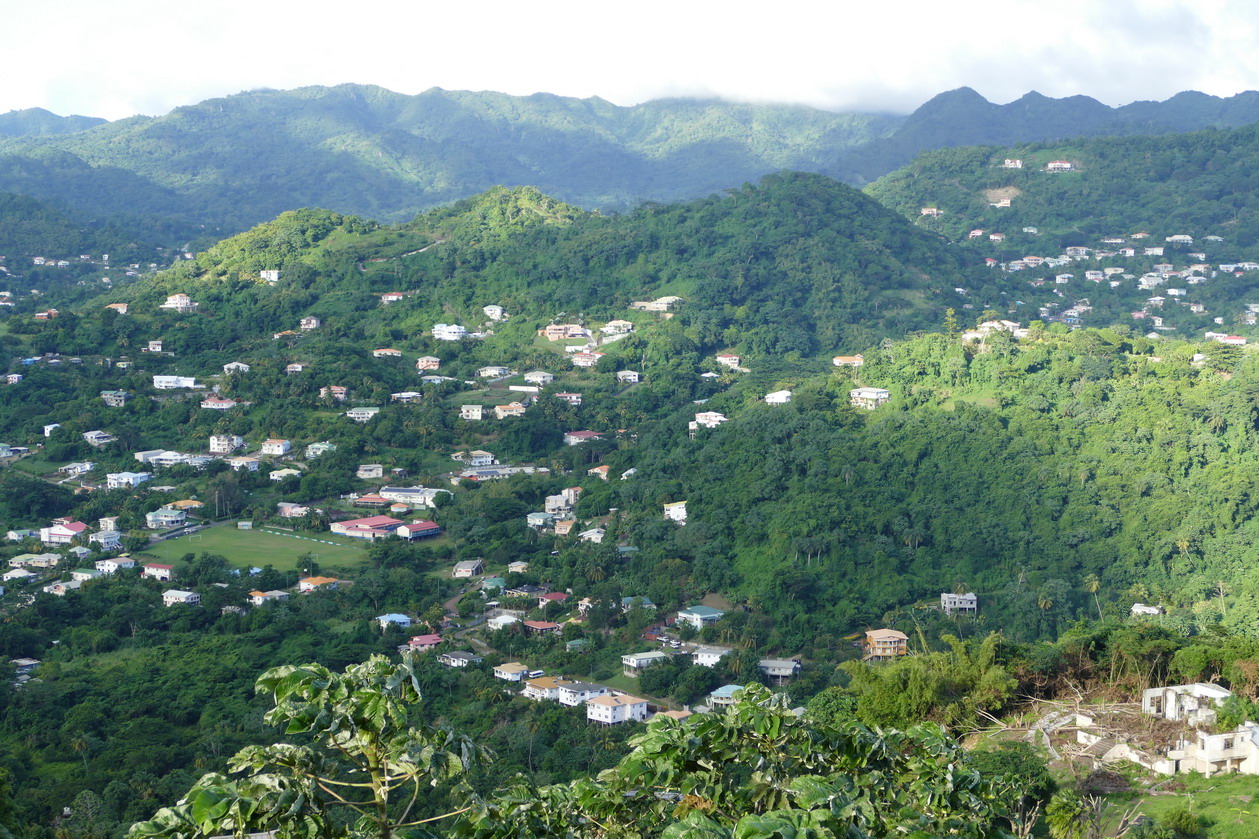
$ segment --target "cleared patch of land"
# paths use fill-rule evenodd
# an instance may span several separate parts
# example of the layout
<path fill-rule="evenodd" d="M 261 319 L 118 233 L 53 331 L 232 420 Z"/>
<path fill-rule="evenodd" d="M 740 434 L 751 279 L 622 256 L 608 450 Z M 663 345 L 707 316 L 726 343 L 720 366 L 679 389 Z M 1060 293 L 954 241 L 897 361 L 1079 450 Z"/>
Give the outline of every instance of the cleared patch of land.
<path fill-rule="evenodd" d="M 311 552 L 321 568 L 358 565 L 366 559 L 365 551 L 357 545 L 334 543 L 335 538 L 327 534 L 302 532 L 298 534 L 276 533 L 261 529 L 242 531 L 232 526 L 220 526 L 156 544 L 143 552 L 163 560 L 176 560 L 188 553 L 210 553 L 224 556 L 234 566 L 242 568 L 271 565 L 278 570 L 291 570 L 297 568 L 298 557 Z"/>

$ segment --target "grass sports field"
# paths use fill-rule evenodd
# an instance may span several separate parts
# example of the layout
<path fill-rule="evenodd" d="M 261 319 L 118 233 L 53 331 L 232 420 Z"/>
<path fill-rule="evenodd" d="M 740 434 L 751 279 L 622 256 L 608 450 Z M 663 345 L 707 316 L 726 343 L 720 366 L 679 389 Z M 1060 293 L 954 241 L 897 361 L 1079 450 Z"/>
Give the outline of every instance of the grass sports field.
<path fill-rule="evenodd" d="M 246 531 L 237 530 L 233 524 L 209 528 L 198 533 L 158 543 L 143 552 L 166 561 L 176 560 L 188 553 L 213 553 L 226 557 L 232 565 L 244 568 L 270 564 L 278 570 L 290 570 L 297 567 L 297 557 L 308 552 L 312 554 L 321 568 L 353 566 L 364 561 L 366 552 L 358 545 L 325 543 L 330 540 L 326 534 L 304 533 L 297 536 L 258 529 Z"/>

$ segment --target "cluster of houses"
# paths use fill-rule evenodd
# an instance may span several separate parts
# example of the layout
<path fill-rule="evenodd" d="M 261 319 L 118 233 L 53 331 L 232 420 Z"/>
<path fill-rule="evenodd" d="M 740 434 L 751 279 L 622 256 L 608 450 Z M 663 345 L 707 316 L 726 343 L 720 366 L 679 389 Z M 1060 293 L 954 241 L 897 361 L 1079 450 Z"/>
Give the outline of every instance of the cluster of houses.
<path fill-rule="evenodd" d="M 1259 723 L 1245 719 L 1234 727 L 1224 728 L 1218 724 L 1218 709 L 1233 696 L 1231 691 L 1217 684 L 1195 683 L 1151 688 L 1143 691 L 1140 711 L 1143 716 L 1175 724 L 1161 742 L 1147 742 L 1119 717 L 1128 710 L 1121 707 L 1091 707 L 1080 710 L 1075 716 L 1076 738 L 1099 763 L 1130 761 L 1162 775 L 1195 772 L 1207 777 L 1228 773 L 1259 775 Z"/>

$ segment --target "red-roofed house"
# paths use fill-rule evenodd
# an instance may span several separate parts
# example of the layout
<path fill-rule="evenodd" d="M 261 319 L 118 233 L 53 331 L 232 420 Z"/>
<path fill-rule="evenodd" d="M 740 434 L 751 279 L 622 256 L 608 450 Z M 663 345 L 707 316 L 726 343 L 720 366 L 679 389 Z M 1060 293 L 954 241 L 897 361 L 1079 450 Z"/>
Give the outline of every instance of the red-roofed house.
<path fill-rule="evenodd" d="M 566 445 L 571 446 L 603 438 L 601 434 L 593 431 L 584 430 L 582 431 L 573 431 L 565 433 L 563 440 Z"/>
<path fill-rule="evenodd" d="M 173 579 L 173 566 L 168 564 L 154 563 L 146 563 L 143 567 L 142 577 L 145 578 L 169 581 Z"/>
<path fill-rule="evenodd" d="M 526 632 L 531 635 L 560 633 L 561 628 L 560 624 L 548 621 L 541 621 L 529 620 L 523 622 Z"/>
<path fill-rule="evenodd" d="M 413 637 L 407 643 L 406 648 L 415 652 L 425 652 L 433 649 L 443 641 L 442 637 L 438 634 L 427 634 Z"/>
<path fill-rule="evenodd" d="M 352 502 L 356 506 L 377 508 L 387 506 L 391 504 L 391 500 L 379 495 L 373 494 L 367 494 L 356 499 Z"/>
<path fill-rule="evenodd" d="M 330 532 L 354 538 L 358 538 L 372 540 L 393 535 L 398 527 L 404 523 L 400 520 L 384 515 L 336 522 L 330 525 Z"/>
<path fill-rule="evenodd" d="M 440 534 L 442 528 L 433 521 L 418 520 L 399 526 L 395 532 L 400 538 L 407 539 L 427 538 Z"/>
<path fill-rule="evenodd" d="M 544 608 L 550 603 L 564 603 L 569 597 L 568 593 L 558 592 L 553 592 L 539 596 L 539 608 Z"/>

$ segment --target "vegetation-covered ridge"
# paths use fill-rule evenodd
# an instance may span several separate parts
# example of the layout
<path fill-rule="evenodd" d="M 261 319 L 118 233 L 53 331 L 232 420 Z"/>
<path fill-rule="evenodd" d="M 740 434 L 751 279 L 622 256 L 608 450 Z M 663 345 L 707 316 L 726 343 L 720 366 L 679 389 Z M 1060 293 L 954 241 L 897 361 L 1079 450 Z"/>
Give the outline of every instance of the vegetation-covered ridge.
<path fill-rule="evenodd" d="M 562 314 L 613 318 L 633 301 L 671 294 L 687 299 L 675 323 L 697 350 L 731 346 L 770 355 L 811 355 L 839 344 L 857 346 L 937 323 L 953 289 L 979 270 L 933 235 L 914 228 L 857 191 L 822 176 L 784 173 L 717 197 L 677 205 L 650 205 L 625 216 L 605 216 L 573 208 L 530 188 L 498 189 L 423 215 L 407 225 L 388 227 L 322 210 L 298 210 L 222 242 L 160 274 L 102 299 L 133 304 L 126 328 L 136 337 L 171 318 L 157 308 L 169 294 L 193 293 L 200 303 L 197 317 L 185 318 L 170 335 L 183 366 L 195 365 L 198 352 L 263 343 L 307 313 L 323 316 L 333 328 L 308 336 L 302 350 L 319 352 L 320 341 L 353 332 L 391 342 L 415 339 L 437 322 L 480 323 L 483 305 L 500 304 L 538 328 Z M 527 338 L 508 324 L 484 344 L 504 350 Z M 379 307 L 379 295 L 402 291 L 404 299 L 386 308 Z M 93 347 L 70 340 L 62 347 L 109 353 L 109 343 Z M 262 270 L 280 270 L 275 287 L 261 281 Z"/>
<path fill-rule="evenodd" d="M 85 120 L 24 112 L 0 116 L 0 148 L 0 188 L 54 201 L 72 215 L 174 221 L 186 235 L 201 225 L 231 233 L 300 206 L 318 206 L 390 221 L 500 185 L 531 185 L 582 207 L 625 210 L 645 201 L 689 200 L 782 169 L 813 171 L 853 183 L 867 183 L 930 148 L 1116 134 L 1157 134 L 1247 124 L 1259 117 L 1259 96 L 1251 92 L 1224 99 L 1188 92 L 1161 103 L 1143 102 L 1113 109 L 1085 96 L 1056 100 L 1032 93 L 1006 105 L 991 104 L 969 88 L 940 94 L 909 116 L 830 112 L 801 106 L 755 105 L 703 100 L 665 99 L 622 108 L 597 98 L 577 99 L 541 94 L 518 98 L 500 93 L 432 90 L 410 97 L 369 85 L 252 91 L 182 107 L 160 117 L 135 117 L 84 129 Z"/>
<path fill-rule="evenodd" d="M 1259 129 L 1248 127 L 1152 137 L 1111 137 L 1074 140 L 1064 143 L 946 149 L 925 152 L 908 165 L 879 179 L 865 190 L 881 203 L 956 241 L 964 241 L 972 228 L 986 231 L 981 244 L 989 245 L 988 233 L 1001 232 L 1007 240 L 995 249 L 996 255 L 1022 256 L 1038 246 L 1093 245 L 1099 237 L 1158 232 L 1223 236 L 1232 249 L 1249 248 L 1259 242 L 1259 211 L 1254 174 L 1259 163 Z M 1051 160 L 1071 163 L 1071 171 L 1045 171 Z M 922 216 L 922 207 L 942 210 L 941 216 Z M 1021 168 L 1007 168 L 1006 160 L 1021 161 Z M 1036 228 L 1036 237 L 1023 235 L 1024 227 Z M 993 206 L 1006 198 L 1008 206 Z"/>

